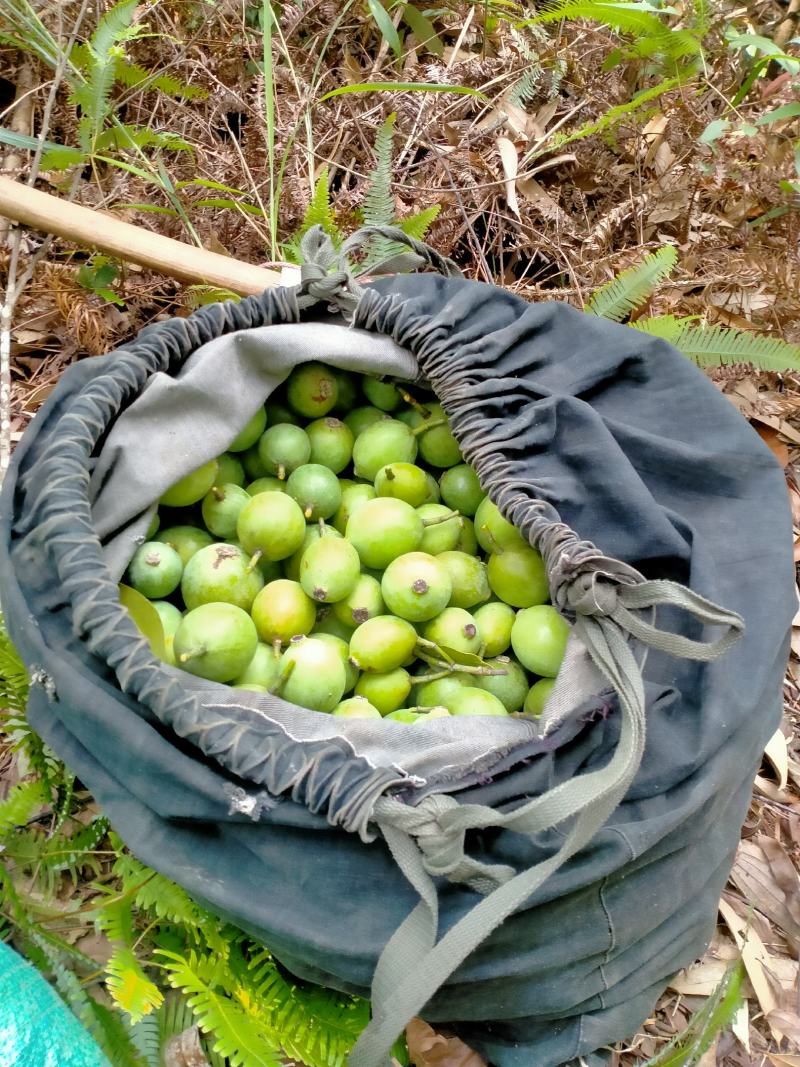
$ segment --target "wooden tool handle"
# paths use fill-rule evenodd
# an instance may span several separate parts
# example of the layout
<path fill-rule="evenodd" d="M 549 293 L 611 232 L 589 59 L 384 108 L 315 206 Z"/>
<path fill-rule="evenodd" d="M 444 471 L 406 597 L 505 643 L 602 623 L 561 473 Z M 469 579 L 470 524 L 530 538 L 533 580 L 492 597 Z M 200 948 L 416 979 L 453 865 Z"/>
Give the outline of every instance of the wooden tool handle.
<path fill-rule="evenodd" d="M 101 212 L 66 202 L 53 195 L 41 192 L 6 177 L 0 176 L 0 215 L 46 233 L 51 233 L 82 246 L 100 250 L 118 259 L 134 263 L 185 282 L 222 287 L 242 295 L 260 294 L 263 290 L 282 284 L 279 272 L 247 264 L 220 254 L 203 250 L 123 222 Z"/>

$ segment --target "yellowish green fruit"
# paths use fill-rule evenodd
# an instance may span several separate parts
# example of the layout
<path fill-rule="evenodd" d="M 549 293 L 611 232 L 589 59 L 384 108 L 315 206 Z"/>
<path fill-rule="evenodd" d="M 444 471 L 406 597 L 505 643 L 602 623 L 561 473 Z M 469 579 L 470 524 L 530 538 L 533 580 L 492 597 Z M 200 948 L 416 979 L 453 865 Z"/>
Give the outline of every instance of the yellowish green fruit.
<path fill-rule="evenodd" d="M 217 459 L 212 459 L 173 484 L 161 497 L 160 503 L 170 507 L 186 507 L 201 500 L 216 481 L 218 468 Z"/>

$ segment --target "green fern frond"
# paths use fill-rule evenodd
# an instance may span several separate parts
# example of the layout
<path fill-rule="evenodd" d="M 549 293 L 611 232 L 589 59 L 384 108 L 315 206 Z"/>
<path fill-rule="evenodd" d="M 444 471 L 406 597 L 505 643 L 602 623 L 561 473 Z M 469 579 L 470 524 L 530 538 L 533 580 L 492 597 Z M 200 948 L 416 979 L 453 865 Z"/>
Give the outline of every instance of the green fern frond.
<path fill-rule="evenodd" d="M 131 948 L 126 945 L 117 946 L 106 965 L 106 986 L 114 1002 L 131 1017 L 134 1023 L 160 1006 L 163 1000 L 163 994 L 158 988 L 146 975 L 140 962 Z"/>
<path fill-rule="evenodd" d="M 195 927 L 202 924 L 207 915 L 181 887 L 141 863 L 128 853 L 121 853 L 114 864 L 114 874 L 121 879 L 123 893 L 131 893 L 137 907 L 150 916 L 185 925 Z"/>
<path fill-rule="evenodd" d="M 105 130 L 95 139 L 94 146 L 95 150 L 99 152 L 111 149 L 127 149 L 160 148 L 172 151 L 194 151 L 193 147 L 187 142 L 178 136 L 166 131 L 158 131 L 145 127 L 122 124 L 117 124 Z"/>
<path fill-rule="evenodd" d="M 187 957 L 161 949 L 157 953 L 163 961 L 169 983 L 186 994 L 198 1025 L 203 1032 L 213 1036 L 213 1051 L 228 1059 L 231 1067 L 280 1067 L 281 1059 L 278 1046 L 251 1015 L 227 995 L 219 980 L 223 977 L 220 961 L 193 952 Z"/>
<path fill-rule="evenodd" d="M 139 5 L 138 0 L 122 0 L 107 11 L 99 21 L 95 30 L 90 39 L 90 46 L 93 53 L 97 56 L 107 56 L 124 41 L 133 39 L 142 32 L 142 27 L 133 24 L 133 19 Z"/>
<path fill-rule="evenodd" d="M 124 56 L 117 59 L 115 71 L 116 80 L 128 88 L 135 88 L 141 91 L 156 89 L 168 96 L 186 99 L 186 100 L 207 98 L 207 90 L 199 86 L 189 85 L 170 75 L 151 71 L 131 61 L 128 57 Z"/>
<path fill-rule="evenodd" d="M 161 1050 L 162 1046 L 159 1016 L 159 1012 L 154 1012 L 129 1025 L 129 1030 L 131 1041 L 140 1057 L 144 1060 L 148 1067 L 162 1067 Z"/>
<path fill-rule="evenodd" d="M 508 92 L 507 97 L 510 104 L 523 107 L 533 99 L 538 89 L 543 72 L 542 66 L 538 62 L 528 67 L 523 73 L 512 85 Z"/>
<path fill-rule="evenodd" d="M 593 294 L 586 307 L 587 312 L 621 323 L 650 296 L 662 280 L 670 274 L 678 260 L 675 248 L 670 245 L 664 245 L 657 252 L 648 254 L 642 263 L 623 271 L 600 288 Z"/>
<path fill-rule="evenodd" d="M 441 205 L 436 204 L 397 221 L 399 228 L 406 234 L 418 240 L 422 240 L 430 227 L 441 211 Z"/>
<path fill-rule="evenodd" d="M 315 184 L 312 199 L 305 213 L 299 234 L 304 234 L 315 225 L 320 225 L 336 244 L 340 243 L 342 236 L 336 223 L 330 201 L 330 195 L 328 186 L 329 178 L 328 167 L 323 167 Z"/>
<path fill-rule="evenodd" d="M 139 27 L 132 25 L 139 0 L 122 0 L 109 9 L 101 19 L 87 46 L 80 50 L 74 49 L 72 55 L 73 61 L 83 65 L 84 82 L 74 86 L 71 101 L 80 106 L 82 114 L 79 135 L 81 146 L 87 151 L 93 150 L 94 142 L 110 112 L 110 95 L 115 83 L 117 63 L 123 56 L 121 42 L 133 38 L 140 32 Z"/>
<path fill-rule="evenodd" d="M 31 931 L 28 935 L 29 940 L 34 944 L 47 962 L 47 967 L 52 977 L 57 990 L 76 1016 L 84 1025 L 89 1026 L 92 1018 L 92 1002 L 73 970 L 65 965 L 63 955 L 44 937 L 36 931 Z"/>
<path fill-rule="evenodd" d="M 90 1032 L 115 1067 L 148 1067 L 147 1061 L 139 1051 L 133 1039 L 130 1029 L 124 1021 L 124 1016 L 91 999 L 91 1018 L 87 1025 Z"/>
<path fill-rule="evenodd" d="M 129 946 L 133 940 L 133 920 L 131 900 L 127 897 L 120 897 L 111 890 L 103 889 L 105 893 L 109 895 L 108 901 L 99 907 L 95 916 L 95 922 L 96 928 L 106 934 L 109 940 L 120 942 Z"/>
<path fill-rule="evenodd" d="M 800 369 L 800 346 L 787 343 L 777 338 L 753 334 L 721 326 L 697 327 L 688 320 L 665 316 L 639 320 L 631 325 L 641 331 L 667 340 L 701 367 L 710 367 L 741 363 L 746 363 L 764 371 L 779 372 Z"/>
<path fill-rule="evenodd" d="M 10 830 L 16 827 L 24 826 L 32 816 L 36 808 L 49 800 L 40 780 L 18 782 L 12 789 L 4 801 L 0 802 L 0 838 Z"/>
<path fill-rule="evenodd" d="M 681 58 L 689 52 L 698 53 L 701 45 L 695 35 L 685 30 L 674 30 L 659 17 L 648 4 L 618 2 L 606 3 L 589 0 L 557 0 L 530 21 L 540 23 L 583 18 L 600 23 L 618 32 L 632 35 L 637 43 L 650 41 L 656 50 L 673 59 Z"/>
<path fill-rule="evenodd" d="M 27 669 L 11 640 L 5 628 L 3 617 L 0 614 L 0 702 L 5 710 L 10 710 L 19 712 L 24 711 L 26 705 L 29 686 L 29 678 Z"/>
<path fill-rule="evenodd" d="M 395 207 L 391 189 L 392 179 L 392 150 L 396 113 L 391 113 L 384 122 L 377 134 L 374 149 L 376 161 L 374 169 L 368 174 L 368 183 L 361 212 L 363 225 L 384 226 L 390 225 L 394 217 Z"/>

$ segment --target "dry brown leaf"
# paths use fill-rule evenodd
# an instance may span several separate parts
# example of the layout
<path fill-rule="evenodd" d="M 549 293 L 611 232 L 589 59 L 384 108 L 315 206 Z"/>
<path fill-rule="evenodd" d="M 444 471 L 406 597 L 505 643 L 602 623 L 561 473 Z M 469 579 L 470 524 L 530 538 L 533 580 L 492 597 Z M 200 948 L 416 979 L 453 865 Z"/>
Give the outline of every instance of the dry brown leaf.
<path fill-rule="evenodd" d="M 540 140 L 544 138 L 548 125 L 552 120 L 558 108 L 560 101 L 560 97 L 555 97 L 538 109 L 535 115 L 529 117 L 527 124 L 527 132 L 530 140 Z"/>
<path fill-rule="evenodd" d="M 750 1029 L 749 1004 L 747 999 L 743 999 L 736 1012 L 732 1021 L 731 1030 L 748 1053 L 751 1051 L 750 1040 Z"/>
<path fill-rule="evenodd" d="M 788 782 L 788 745 L 786 737 L 779 728 L 771 737 L 765 748 L 764 753 L 778 775 L 778 784 L 781 789 L 785 789 Z"/>
<path fill-rule="evenodd" d="M 547 218 L 555 218 L 561 213 L 561 209 L 555 200 L 535 178 L 517 179 L 516 185 L 517 189 L 530 204 L 538 209 Z"/>
<path fill-rule="evenodd" d="M 779 1067 L 800 1067 L 800 1055 L 784 1055 L 772 1053 L 767 1053 L 768 1057 L 771 1063 Z"/>
<path fill-rule="evenodd" d="M 782 467 L 787 467 L 789 460 L 789 450 L 787 445 L 780 437 L 778 431 L 769 426 L 762 425 L 760 422 L 754 422 L 753 427 L 761 438 L 768 446 Z"/>
<path fill-rule="evenodd" d="M 786 1010 L 778 1010 L 773 1012 L 768 1016 L 767 1020 L 775 1033 L 782 1032 L 791 1045 L 795 1047 L 800 1047 L 800 1017 L 794 1012 Z"/>
<path fill-rule="evenodd" d="M 516 181 L 518 170 L 518 156 L 516 147 L 511 140 L 502 136 L 497 138 L 496 143 L 503 169 L 505 194 L 509 209 L 519 218 L 520 214 L 516 188 Z"/>
<path fill-rule="evenodd" d="M 747 902 L 778 925 L 796 947 L 800 946 L 800 900 L 798 894 L 800 887 L 797 876 L 779 844 L 763 835 L 740 843 L 731 877 Z M 790 873 L 786 873 L 782 859 L 789 863 Z M 770 852 L 775 856 L 774 864 Z"/>
<path fill-rule="evenodd" d="M 200 1043 L 200 1037 L 198 1027 L 194 1026 L 171 1038 L 165 1047 L 163 1055 L 165 1067 L 211 1067 L 204 1053 Z"/>
<path fill-rule="evenodd" d="M 784 419 L 773 415 L 759 413 L 753 416 L 759 423 L 777 430 L 783 436 L 793 443 L 800 444 L 800 432 Z"/>
<path fill-rule="evenodd" d="M 761 939 L 745 919 L 741 918 L 724 897 L 719 904 L 719 909 L 734 937 L 741 952 L 744 965 L 763 1013 L 769 1022 L 770 1014 L 776 1011 L 778 1007 L 771 984 L 765 972 L 765 967 L 773 962 Z M 777 1042 L 783 1039 L 783 1033 L 779 1027 L 770 1023 L 770 1027 Z"/>
<path fill-rule="evenodd" d="M 655 225 L 674 220 L 685 215 L 688 209 L 689 199 L 688 190 L 679 188 L 671 191 L 659 197 L 652 210 L 648 213 L 647 220 L 650 225 Z"/>
<path fill-rule="evenodd" d="M 407 1025 L 406 1034 L 409 1056 L 414 1067 L 487 1067 L 486 1062 L 481 1056 L 456 1037 L 446 1037 L 438 1033 L 422 1019 L 416 1018 Z"/>

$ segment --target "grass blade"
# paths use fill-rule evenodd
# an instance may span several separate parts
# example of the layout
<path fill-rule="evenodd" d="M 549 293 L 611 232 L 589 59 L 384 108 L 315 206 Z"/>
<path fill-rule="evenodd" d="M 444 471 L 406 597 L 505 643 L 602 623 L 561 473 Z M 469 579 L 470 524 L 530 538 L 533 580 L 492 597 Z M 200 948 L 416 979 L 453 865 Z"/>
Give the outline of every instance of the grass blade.
<path fill-rule="evenodd" d="M 475 96 L 482 99 L 486 99 L 483 93 L 470 87 L 446 84 L 404 82 L 370 82 L 344 85 L 328 92 L 320 98 L 320 102 L 345 94 L 386 91 L 408 91 L 443 92 Z"/>

